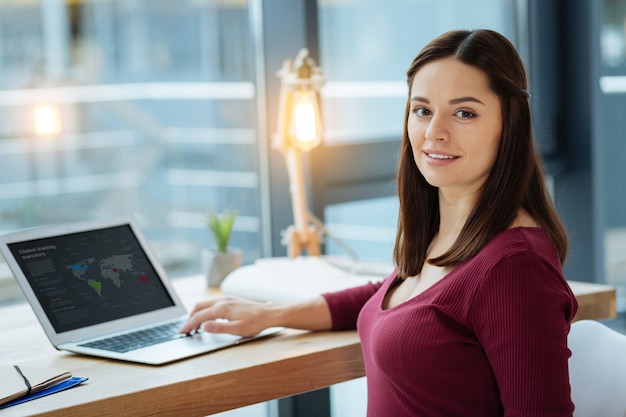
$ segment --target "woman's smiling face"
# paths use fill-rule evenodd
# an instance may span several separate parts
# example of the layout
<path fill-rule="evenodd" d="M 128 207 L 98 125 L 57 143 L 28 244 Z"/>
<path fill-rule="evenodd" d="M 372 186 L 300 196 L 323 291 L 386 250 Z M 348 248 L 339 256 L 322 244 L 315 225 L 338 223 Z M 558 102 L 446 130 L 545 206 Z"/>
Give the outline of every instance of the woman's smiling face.
<path fill-rule="evenodd" d="M 496 158 L 503 125 L 500 99 L 489 87 L 487 76 L 480 70 L 450 57 L 434 61 L 425 65 L 415 74 L 411 88 L 410 101 L 407 129 L 416 164 L 428 183 L 444 191 L 448 190 L 464 194 L 477 192 L 487 178 Z"/>

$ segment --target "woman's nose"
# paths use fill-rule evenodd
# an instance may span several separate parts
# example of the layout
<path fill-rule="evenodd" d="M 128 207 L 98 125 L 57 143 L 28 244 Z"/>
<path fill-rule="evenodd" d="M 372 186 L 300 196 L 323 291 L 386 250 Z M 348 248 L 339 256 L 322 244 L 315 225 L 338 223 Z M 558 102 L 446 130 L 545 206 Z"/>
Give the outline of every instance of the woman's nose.
<path fill-rule="evenodd" d="M 425 138 L 430 141 L 438 141 L 447 140 L 449 137 L 448 128 L 446 123 L 441 116 L 435 114 L 430 120 L 428 127 L 425 132 Z"/>

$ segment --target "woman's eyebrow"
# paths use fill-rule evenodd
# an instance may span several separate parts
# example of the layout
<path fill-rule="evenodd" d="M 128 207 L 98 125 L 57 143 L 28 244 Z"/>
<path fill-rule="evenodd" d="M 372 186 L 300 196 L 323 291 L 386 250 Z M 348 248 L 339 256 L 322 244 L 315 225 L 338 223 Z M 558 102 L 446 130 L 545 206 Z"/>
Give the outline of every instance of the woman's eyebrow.
<path fill-rule="evenodd" d="M 457 98 L 449 101 L 450 104 L 457 104 L 465 102 L 473 102 L 478 103 L 484 105 L 484 103 L 478 99 L 474 97 L 470 96 L 467 96 L 463 97 Z"/>
<path fill-rule="evenodd" d="M 429 100 L 424 97 L 419 96 L 415 96 L 411 98 L 411 101 L 416 101 L 423 102 L 428 104 L 430 103 Z"/>
<path fill-rule="evenodd" d="M 484 105 L 484 103 L 478 99 L 474 97 L 470 96 L 463 96 L 465 97 L 460 97 L 449 101 L 450 104 L 457 104 L 467 102 L 473 102 L 478 103 Z M 411 98 L 411 101 L 415 101 L 422 102 L 427 104 L 431 104 L 427 98 L 420 96 L 415 96 Z"/>

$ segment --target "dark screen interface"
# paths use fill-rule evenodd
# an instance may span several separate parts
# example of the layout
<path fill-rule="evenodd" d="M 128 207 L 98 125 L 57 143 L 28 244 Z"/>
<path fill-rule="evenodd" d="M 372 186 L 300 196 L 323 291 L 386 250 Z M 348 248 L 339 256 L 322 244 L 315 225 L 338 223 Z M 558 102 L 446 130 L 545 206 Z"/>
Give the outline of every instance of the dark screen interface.
<path fill-rule="evenodd" d="M 59 333 L 172 306 L 173 301 L 167 292 L 129 225 L 108 228 L 10 244 L 9 248 L 15 257 L 53 327 Z"/>

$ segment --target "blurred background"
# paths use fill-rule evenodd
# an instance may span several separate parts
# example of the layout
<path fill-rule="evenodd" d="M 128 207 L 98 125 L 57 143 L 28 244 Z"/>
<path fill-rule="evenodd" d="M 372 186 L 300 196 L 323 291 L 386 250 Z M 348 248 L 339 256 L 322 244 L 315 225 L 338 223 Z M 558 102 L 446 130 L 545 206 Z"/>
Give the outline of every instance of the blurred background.
<path fill-rule="evenodd" d="M 200 250 L 213 244 L 203 216 L 209 211 L 238 210 L 231 245 L 243 249 L 245 264 L 259 257 L 285 255 L 280 232 L 293 221 L 283 156 L 270 145 L 275 130 L 279 82 L 275 72 L 303 47 L 308 47 L 327 79 L 322 91 L 325 144 L 305 157 L 311 211 L 325 222 L 330 233 L 348 244 L 361 259 L 390 262 L 397 216 L 394 176 L 406 94 L 405 70 L 421 47 L 436 35 L 454 28 L 490 28 L 502 32 L 517 46 L 529 70 L 536 138 L 544 156 L 553 196 L 570 232 L 572 248 L 566 271 L 569 279 L 626 285 L 626 139 L 626 0 L 481 0 L 469 2 L 454 0 L 249 0 L 0 0 L 0 231 L 131 214 L 136 216 L 171 278 L 200 273 Z M 326 238 L 325 253 L 345 253 L 341 246 Z"/>
<path fill-rule="evenodd" d="M 501 32 L 515 44 L 528 67 L 536 141 L 543 154 L 551 192 L 571 237 L 571 252 L 565 271 L 568 279 L 617 285 L 620 313 L 626 309 L 626 133 L 626 0 L 317 0 L 0 0 L 0 234 L 31 227 L 132 214 L 136 217 L 171 278 L 200 273 L 200 252 L 213 244 L 204 216 L 208 211 L 237 210 L 231 246 L 243 249 L 245 264 L 261 257 L 286 255 L 280 234 L 293 220 L 284 159 L 270 144 L 276 128 L 279 82 L 276 73 L 285 61 L 306 46 L 323 70 L 327 81 L 321 92 L 325 132 L 323 145 L 304 157 L 311 212 L 324 221 L 328 230 L 363 260 L 391 262 L 397 215 L 394 178 L 407 91 L 404 73 L 412 59 L 428 40 L 449 29 L 490 28 Z M 0 301 L 13 302 L 21 297 L 6 266 L 0 261 Z M 364 408 L 361 393 L 333 402 L 335 416 Z M 323 250 L 329 254 L 347 254 L 338 242 L 326 238 Z"/>

